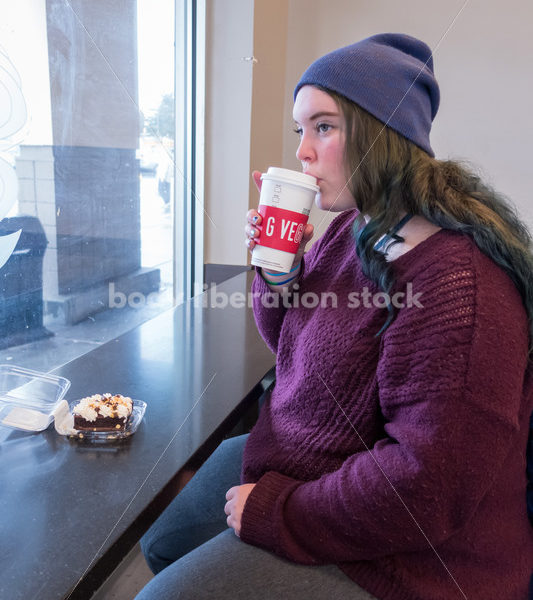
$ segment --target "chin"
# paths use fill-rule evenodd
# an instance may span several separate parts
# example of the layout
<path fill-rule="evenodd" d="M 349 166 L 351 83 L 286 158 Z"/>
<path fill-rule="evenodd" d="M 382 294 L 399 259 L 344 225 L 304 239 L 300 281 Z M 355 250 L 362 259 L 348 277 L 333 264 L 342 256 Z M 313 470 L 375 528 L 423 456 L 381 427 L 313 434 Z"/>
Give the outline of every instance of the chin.
<path fill-rule="evenodd" d="M 347 210 L 351 208 L 355 208 L 355 201 L 352 206 L 343 206 L 347 202 L 343 202 L 343 198 L 340 198 L 324 196 L 319 192 L 318 192 L 315 199 L 315 203 L 318 209 L 333 212 L 341 212 Z"/>
<path fill-rule="evenodd" d="M 331 208 L 331 207 L 333 203 L 334 199 L 329 199 L 327 195 L 325 196 L 319 191 L 316 196 L 315 201 L 316 206 L 321 210 L 335 210 L 335 207 Z"/>

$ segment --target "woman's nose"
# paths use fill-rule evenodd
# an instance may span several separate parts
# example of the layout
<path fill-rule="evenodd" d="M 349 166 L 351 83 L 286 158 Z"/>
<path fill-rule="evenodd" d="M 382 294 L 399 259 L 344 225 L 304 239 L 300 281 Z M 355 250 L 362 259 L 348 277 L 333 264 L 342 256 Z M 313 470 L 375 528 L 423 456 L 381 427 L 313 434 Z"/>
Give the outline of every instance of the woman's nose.
<path fill-rule="evenodd" d="M 313 160 L 315 156 L 315 152 L 311 143 L 308 136 L 304 134 L 302 134 L 299 145 L 297 149 L 296 154 L 297 159 L 301 162 L 309 163 Z"/>

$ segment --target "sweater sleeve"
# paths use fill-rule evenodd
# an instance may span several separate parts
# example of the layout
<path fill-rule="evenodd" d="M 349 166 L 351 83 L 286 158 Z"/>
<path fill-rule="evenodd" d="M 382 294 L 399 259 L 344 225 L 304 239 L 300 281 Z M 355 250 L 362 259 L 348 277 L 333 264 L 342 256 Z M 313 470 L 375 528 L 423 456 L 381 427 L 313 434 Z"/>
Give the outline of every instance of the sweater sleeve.
<path fill-rule="evenodd" d="M 271 289 L 260 274 L 259 269 L 256 268 L 256 274 L 251 287 L 253 303 L 253 311 L 257 327 L 263 339 L 271 351 L 276 354 L 281 330 L 287 309 L 288 303 L 283 301 L 282 295 Z M 332 221 L 326 231 L 311 247 L 302 258 L 301 269 L 298 282 L 300 286 L 305 279 L 312 271 L 321 254 L 322 249 L 333 239 L 340 229 L 351 217 L 354 211 L 349 210 L 340 214 Z"/>
<path fill-rule="evenodd" d="M 260 270 L 256 267 L 256 274 L 251 287 L 253 302 L 253 311 L 257 327 L 261 336 L 271 351 L 276 354 L 281 329 L 287 308 L 282 301 L 282 297 L 278 292 L 272 291 L 261 275 Z"/>
<path fill-rule="evenodd" d="M 297 562 L 311 564 L 373 559 L 382 556 L 435 547 L 458 532 L 473 514 L 497 476 L 519 426 L 518 418 L 527 363 L 528 332 L 527 319 L 521 300 L 511 280 L 485 256 L 481 264 L 466 266 L 444 275 L 428 268 L 422 275 L 422 307 L 403 308 L 385 335 L 377 374 L 380 404 L 385 421 L 386 436 L 372 447 L 348 457 L 339 469 L 306 483 L 269 470 L 260 478 L 244 506 L 240 538 Z"/>

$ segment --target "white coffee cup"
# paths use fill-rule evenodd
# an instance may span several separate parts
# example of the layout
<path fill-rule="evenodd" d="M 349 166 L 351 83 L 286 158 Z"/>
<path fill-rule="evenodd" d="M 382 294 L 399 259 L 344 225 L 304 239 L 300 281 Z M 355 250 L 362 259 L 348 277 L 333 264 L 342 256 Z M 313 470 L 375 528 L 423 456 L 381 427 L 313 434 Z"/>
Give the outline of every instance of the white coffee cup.
<path fill-rule="evenodd" d="M 258 210 L 262 217 L 261 226 L 256 226 L 260 235 L 254 238 L 255 246 L 252 252 L 252 265 L 280 272 L 289 272 L 294 262 L 294 257 L 298 250 L 303 234 L 316 194 L 319 190 L 315 177 L 295 171 L 282 168 L 269 167 L 268 172 L 261 175 L 262 185 Z"/>

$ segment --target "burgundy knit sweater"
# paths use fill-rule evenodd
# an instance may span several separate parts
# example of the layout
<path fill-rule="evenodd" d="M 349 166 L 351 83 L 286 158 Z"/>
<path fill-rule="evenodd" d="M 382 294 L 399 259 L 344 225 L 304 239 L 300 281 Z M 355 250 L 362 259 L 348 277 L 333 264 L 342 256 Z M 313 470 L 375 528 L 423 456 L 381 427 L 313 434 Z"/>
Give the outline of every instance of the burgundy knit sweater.
<path fill-rule="evenodd" d="M 466 236 L 442 229 L 393 262 L 397 277 L 396 291 L 405 291 L 412 283 L 411 306 L 401 307 L 395 320 L 382 336 L 375 339 L 387 316 L 376 286 L 363 275 L 355 250 L 352 227 L 356 212 L 351 210 L 341 213 L 306 255 L 296 303 L 284 305 L 257 274 L 253 283 L 255 320 L 265 341 L 277 356 L 276 383 L 249 437 L 243 458 L 242 483 L 257 483 L 245 504 L 240 538 L 292 561 L 310 565 L 334 563 L 363 588 L 380 600 L 525 600 L 533 563 L 533 532 L 526 514 L 526 448 L 529 416 L 533 408 L 533 386 L 527 365 L 528 325 L 523 303 L 511 279 Z M 334 293 L 320 298 L 328 305 L 311 307 L 317 299 L 309 294 Z"/>

